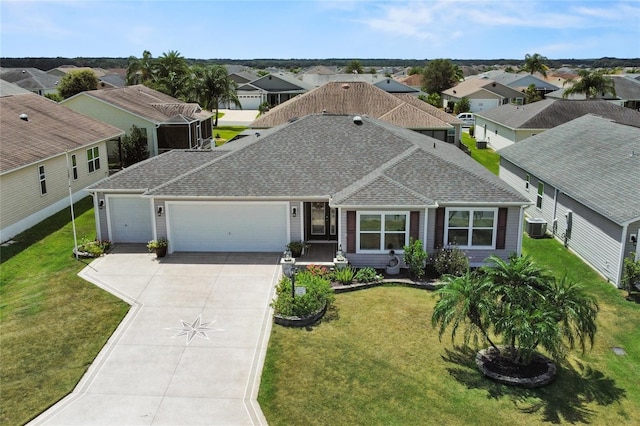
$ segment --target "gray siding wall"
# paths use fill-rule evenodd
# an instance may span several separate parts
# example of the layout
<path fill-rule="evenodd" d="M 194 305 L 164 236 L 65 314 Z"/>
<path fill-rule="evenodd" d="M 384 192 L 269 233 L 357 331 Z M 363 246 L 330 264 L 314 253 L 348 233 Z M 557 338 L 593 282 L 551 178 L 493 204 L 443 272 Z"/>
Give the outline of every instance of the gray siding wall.
<path fill-rule="evenodd" d="M 290 241 L 304 240 L 303 230 L 302 225 L 304 218 L 304 203 L 301 201 L 293 201 L 289 203 L 290 227 L 289 231 L 290 235 Z M 292 217 L 292 208 L 296 208 L 297 212 L 296 217 Z"/>
<path fill-rule="evenodd" d="M 168 237 L 167 222 L 167 207 L 165 204 L 165 200 L 157 199 L 153 199 L 154 209 L 154 219 L 155 223 L 154 234 L 156 239 Z M 162 215 L 158 217 L 157 212 L 159 207 L 162 207 L 163 211 Z"/>
<path fill-rule="evenodd" d="M 569 248 L 615 285 L 619 285 L 622 270 L 621 253 L 632 250 L 623 246 L 622 227 L 603 216 L 589 209 L 567 195 L 560 192 L 556 193 L 555 188 L 545 182 L 545 189 L 542 209 L 538 209 L 535 205 L 528 208 L 526 213 L 530 216 L 544 218 L 548 224 L 547 230 L 552 233 Z M 538 180 L 536 176 L 530 175 L 531 182 L 529 192 L 525 188 L 525 180 L 526 172 L 502 158 L 500 168 L 500 177 L 532 201 L 536 201 Z M 567 239 L 567 224 L 566 215 L 568 210 L 572 210 L 572 231 Z"/>
<path fill-rule="evenodd" d="M 485 259 L 492 255 L 496 255 L 507 260 L 511 253 L 521 253 L 521 248 L 519 244 L 521 232 L 521 226 L 520 219 L 521 209 L 518 207 L 510 207 L 508 210 L 505 249 L 501 250 L 465 250 L 472 266 L 482 266 Z M 419 229 L 420 239 L 426 242 L 425 249 L 431 258 L 438 250 L 434 250 L 436 209 L 421 210 Z M 368 254 L 346 253 L 348 259 L 351 264 L 356 267 L 360 267 L 369 266 L 377 268 L 381 268 L 385 266 L 388 261 L 388 254 Z M 341 209 L 340 214 L 340 242 L 345 250 L 347 246 L 346 227 L 346 210 Z M 403 258 L 400 252 L 399 257 Z"/>

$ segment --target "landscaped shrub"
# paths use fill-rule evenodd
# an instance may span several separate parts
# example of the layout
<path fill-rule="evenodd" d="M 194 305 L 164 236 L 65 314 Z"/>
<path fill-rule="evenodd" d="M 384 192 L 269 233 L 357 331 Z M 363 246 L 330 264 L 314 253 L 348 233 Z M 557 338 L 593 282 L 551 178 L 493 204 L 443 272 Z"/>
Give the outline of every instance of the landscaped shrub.
<path fill-rule="evenodd" d="M 310 274 L 321 277 L 325 278 L 329 278 L 330 272 L 325 266 L 311 264 L 307 266 L 307 270 Z"/>
<path fill-rule="evenodd" d="M 469 268 L 469 261 L 465 253 L 456 246 L 448 246 L 440 249 L 433 258 L 433 266 L 440 275 L 446 275 L 461 276 L 465 274 Z"/>
<path fill-rule="evenodd" d="M 348 285 L 352 283 L 354 278 L 355 273 L 352 267 L 346 267 L 344 268 L 336 269 L 333 273 L 333 279 L 338 282 L 344 285 Z"/>
<path fill-rule="evenodd" d="M 378 281 L 382 278 L 377 274 L 375 269 L 370 267 L 366 267 L 358 270 L 357 271 L 354 277 L 355 281 L 362 283 L 368 283 Z"/>
<path fill-rule="evenodd" d="M 427 254 L 425 251 L 421 240 L 415 240 L 411 237 L 409 244 L 403 247 L 404 253 L 404 261 L 409 268 L 409 271 L 412 276 L 419 279 L 423 277 L 425 273 Z"/>
<path fill-rule="evenodd" d="M 110 249 L 111 242 L 107 240 L 89 240 L 86 238 L 82 238 L 80 243 L 77 248 L 78 253 L 88 254 L 92 257 L 99 257 Z"/>
<path fill-rule="evenodd" d="M 332 303 L 335 297 L 329 280 L 320 276 L 312 274 L 306 270 L 295 274 L 295 283 L 296 287 L 305 287 L 305 294 L 292 295 L 292 281 L 284 275 L 276 287 L 276 298 L 271 304 L 277 314 L 290 317 L 305 317 L 319 311 Z"/>

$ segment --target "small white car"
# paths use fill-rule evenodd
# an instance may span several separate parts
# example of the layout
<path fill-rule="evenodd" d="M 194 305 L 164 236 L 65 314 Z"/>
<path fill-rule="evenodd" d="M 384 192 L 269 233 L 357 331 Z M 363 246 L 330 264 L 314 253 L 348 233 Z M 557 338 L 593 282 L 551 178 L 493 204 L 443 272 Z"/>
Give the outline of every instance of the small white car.
<path fill-rule="evenodd" d="M 467 113 L 461 113 L 457 115 L 457 118 L 463 122 L 463 127 L 469 127 L 475 125 L 475 115 L 472 113 L 465 112 Z"/>

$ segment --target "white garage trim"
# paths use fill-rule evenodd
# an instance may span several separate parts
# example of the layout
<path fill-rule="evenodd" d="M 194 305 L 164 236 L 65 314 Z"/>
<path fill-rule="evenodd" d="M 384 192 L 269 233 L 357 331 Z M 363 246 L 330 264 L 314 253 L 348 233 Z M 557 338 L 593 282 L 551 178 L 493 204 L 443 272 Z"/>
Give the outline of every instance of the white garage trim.
<path fill-rule="evenodd" d="M 154 238 L 154 227 L 155 227 L 152 203 L 152 200 L 148 198 L 143 198 L 137 195 L 106 195 L 107 220 L 109 239 L 115 243 L 145 243 Z"/>
<path fill-rule="evenodd" d="M 209 252 L 282 252 L 289 241 L 290 233 L 289 202 L 211 202 L 193 201 L 191 202 L 167 202 L 167 232 L 169 243 L 169 252 L 180 251 Z"/>

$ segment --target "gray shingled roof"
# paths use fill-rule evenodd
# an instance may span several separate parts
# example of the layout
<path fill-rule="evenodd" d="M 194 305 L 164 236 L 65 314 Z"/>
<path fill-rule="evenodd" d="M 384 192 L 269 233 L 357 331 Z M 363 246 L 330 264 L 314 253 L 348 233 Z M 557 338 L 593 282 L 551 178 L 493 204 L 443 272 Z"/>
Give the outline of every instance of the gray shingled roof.
<path fill-rule="evenodd" d="M 619 224 L 640 218 L 640 198 L 638 192 L 640 185 L 640 131 L 635 127 L 618 124 L 606 119 L 589 114 L 500 150 L 503 161 L 507 160 L 558 189 L 586 206 Z"/>
<path fill-rule="evenodd" d="M 62 154 L 66 151 L 78 149 L 82 147 L 115 138 L 124 134 L 122 130 L 103 122 L 81 114 L 46 98 L 33 93 L 0 97 L 0 130 L 1 134 L 0 153 L 0 172 L 4 173 L 55 156 Z M 26 114 L 28 120 L 19 119 L 21 114 Z"/>
<path fill-rule="evenodd" d="M 139 182 L 146 169 L 137 172 L 131 178 L 125 175 L 131 171 L 126 170 L 95 185 L 94 189 L 116 189 L 119 183 L 124 189 L 134 189 L 149 185 L 149 195 L 182 198 L 192 197 L 280 199 L 301 198 L 333 198 L 333 205 L 392 205 L 401 206 L 432 205 L 436 203 L 496 203 L 529 204 L 525 198 L 454 146 L 417 133 L 363 116 L 361 125 L 355 124 L 352 116 L 338 115 L 311 115 L 279 127 L 267 135 L 247 137 L 212 151 L 219 158 L 189 166 L 190 159 L 183 159 L 184 151 L 178 151 L 151 159 L 141 165 L 153 173 L 167 174 L 157 179 L 166 182 L 153 188 L 151 184 Z M 186 173 L 179 176 L 166 170 L 160 163 L 165 158 L 174 168 L 185 169 Z"/>
<path fill-rule="evenodd" d="M 227 151 L 195 150 L 172 150 L 160 155 L 135 164 L 87 188 L 89 189 L 134 191 L 141 192 L 166 183 L 174 179 L 216 159 L 227 153 Z"/>
<path fill-rule="evenodd" d="M 0 71 L 0 78 L 3 80 L 8 81 L 30 91 L 41 90 L 47 90 L 55 89 L 60 79 L 60 78 L 49 74 L 36 68 L 2 68 Z"/>
<path fill-rule="evenodd" d="M 566 100 L 547 99 L 522 106 L 509 104 L 500 106 L 489 110 L 480 112 L 475 115 L 513 129 L 549 129 L 590 113 L 598 115 L 615 121 L 624 124 L 640 127 L 640 112 L 613 104 L 604 100 Z"/>

